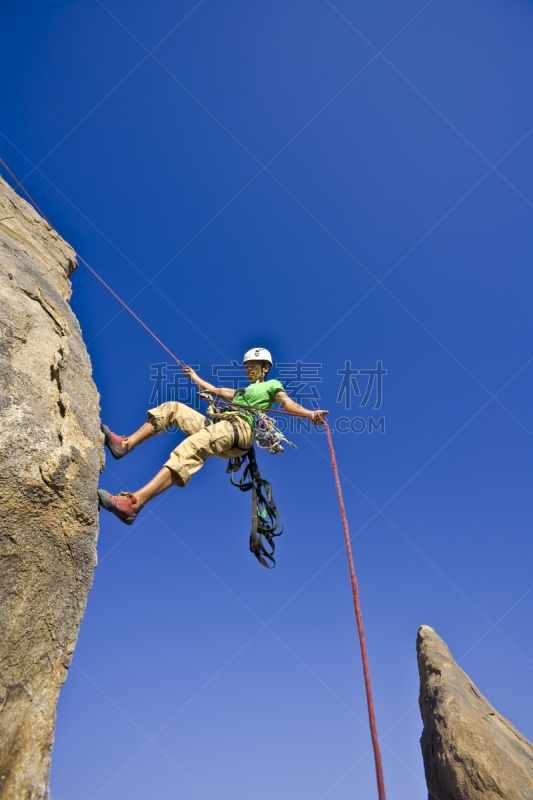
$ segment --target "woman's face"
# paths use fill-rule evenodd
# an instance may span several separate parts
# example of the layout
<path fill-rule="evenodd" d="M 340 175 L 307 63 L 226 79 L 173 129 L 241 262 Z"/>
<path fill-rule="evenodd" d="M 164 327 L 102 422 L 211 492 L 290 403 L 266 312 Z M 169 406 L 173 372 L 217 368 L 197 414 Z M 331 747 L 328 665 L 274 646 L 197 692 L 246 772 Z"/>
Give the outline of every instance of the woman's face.
<path fill-rule="evenodd" d="M 260 361 L 247 361 L 244 365 L 247 377 L 250 383 L 253 383 L 261 379 L 264 375 L 263 368 Z"/>

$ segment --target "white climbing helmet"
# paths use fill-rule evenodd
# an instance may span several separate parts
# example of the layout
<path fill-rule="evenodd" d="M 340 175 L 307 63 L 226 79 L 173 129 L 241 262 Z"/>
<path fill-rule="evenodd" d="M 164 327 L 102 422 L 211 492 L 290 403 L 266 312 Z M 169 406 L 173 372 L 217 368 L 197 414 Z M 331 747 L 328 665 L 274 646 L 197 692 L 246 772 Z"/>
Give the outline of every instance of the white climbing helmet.
<path fill-rule="evenodd" d="M 272 358 L 270 352 L 264 348 L 253 348 L 246 352 L 243 358 L 243 364 L 249 361 L 256 360 L 263 361 L 267 361 L 272 367 L 273 365 Z"/>

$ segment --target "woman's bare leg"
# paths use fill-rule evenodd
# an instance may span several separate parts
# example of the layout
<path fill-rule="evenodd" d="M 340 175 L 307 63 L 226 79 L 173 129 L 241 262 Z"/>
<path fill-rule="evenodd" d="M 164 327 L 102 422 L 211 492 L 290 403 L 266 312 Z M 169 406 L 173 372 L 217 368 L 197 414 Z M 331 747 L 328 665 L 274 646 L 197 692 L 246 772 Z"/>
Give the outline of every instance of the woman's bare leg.
<path fill-rule="evenodd" d="M 136 512 L 140 511 L 148 502 L 171 487 L 173 484 L 171 472 L 168 467 L 163 467 L 150 482 L 141 489 L 133 493 L 137 501 L 135 504 L 132 504 L 132 509 Z"/>
<path fill-rule="evenodd" d="M 140 429 L 131 435 L 124 438 L 124 442 L 129 444 L 131 449 L 132 449 L 150 438 L 158 435 L 158 433 L 154 427 L 150 422 L 145 422 Z"/>

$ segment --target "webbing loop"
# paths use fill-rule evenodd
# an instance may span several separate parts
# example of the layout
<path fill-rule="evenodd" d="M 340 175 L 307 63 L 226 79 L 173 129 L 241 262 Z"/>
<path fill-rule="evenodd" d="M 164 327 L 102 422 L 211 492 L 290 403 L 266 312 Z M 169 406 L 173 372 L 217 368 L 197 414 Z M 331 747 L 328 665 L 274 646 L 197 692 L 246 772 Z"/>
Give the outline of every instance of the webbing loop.
<path fill-rule="evenodd" d="M 229 460 L 227 471 L 231 476 L 231 483 L 243 492 L 252 491 L 252 524 L 249 544 L 250 550 L 264 567 L 271 569 L 275 566 L 274 554 L 275 550 L 274 538 L 283 533 L 283 520 L 277 510 L 272 494 L 272 488 L 270 483 L 262 478 L 257 462 L 253 446 L 244 456 Z M 234 481 L 234 476 L 242 467 L 246 464 L 242 477 L 239 481 Z"/>

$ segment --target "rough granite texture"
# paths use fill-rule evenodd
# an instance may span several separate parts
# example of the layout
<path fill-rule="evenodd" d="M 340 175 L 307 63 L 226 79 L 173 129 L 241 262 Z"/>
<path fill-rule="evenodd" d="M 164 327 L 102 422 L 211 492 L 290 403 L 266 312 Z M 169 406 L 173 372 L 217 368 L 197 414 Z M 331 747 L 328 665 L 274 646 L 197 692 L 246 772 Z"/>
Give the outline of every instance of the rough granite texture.
<path fill-rule="evenodd" d="M 533 800 L 533 745 L 491 706 L 453 659 L 445 643 L 431 627 L 423 626 L 418 631 L 417 647 L 420 678 L 420 707 L 424 728 L 421 741 L 426 777 L 430 800 Z"/>
<path fill-rule="evenodd" d="M 48 798 L 48 780 L 58 694 L 70 664 L 95 567 L 98 525 L 97 480 L 103 464 L 102 436 L 99 427 L 99 397 L 91 376 L 91 366 L 78 323 L 68 304 L 71 292 L 69 277 L 77 267 L 74 252 L 44 220 L 0 178 L 0 457 L 2 466 L 0 478 L 0 796 L 3 800 L 34 800 Z"/>

